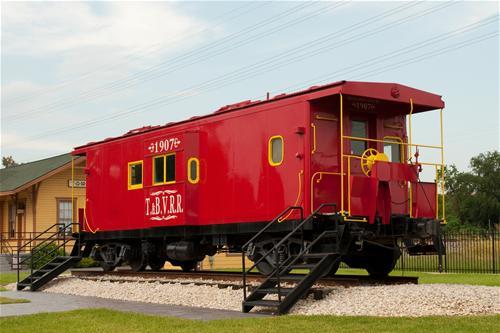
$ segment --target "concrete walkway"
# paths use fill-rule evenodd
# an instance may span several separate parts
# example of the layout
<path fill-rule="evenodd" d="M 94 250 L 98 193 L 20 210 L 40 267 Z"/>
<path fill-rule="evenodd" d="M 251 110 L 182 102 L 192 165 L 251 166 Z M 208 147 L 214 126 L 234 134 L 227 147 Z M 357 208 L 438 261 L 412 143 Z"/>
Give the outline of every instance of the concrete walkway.
<path fill-rule="evenodd" d="M 199 320 L 208 320 L 242 318 L 255 317 L 264 317 L 267 315 L 259 314 L 247 314 L 236 311 L 221 310 L 181 306 L 116 300 L 93 297 L 79 296 L 40 292 L 16 291 L 6 291 L 0 293 L 1 296 L 12 298 L 20 298 L 29 299 L 32 303 L 6 304 L 0 305 L 0 317 L 32 314 L 48 312 L 55 312 L 66 311 L 89 308 L 106 308 L 119 311 L 135 312 L 152 315 L 180 317 L 181 318 Z"/>

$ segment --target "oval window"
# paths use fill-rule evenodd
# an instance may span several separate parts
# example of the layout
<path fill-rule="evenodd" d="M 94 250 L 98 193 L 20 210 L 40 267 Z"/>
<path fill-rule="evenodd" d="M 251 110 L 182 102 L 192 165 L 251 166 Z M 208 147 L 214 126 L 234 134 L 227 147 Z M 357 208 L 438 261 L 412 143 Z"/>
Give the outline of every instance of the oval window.
<path fill-rule="evenodd" d="M 188 181 L 193 184 L 195 184 L 199 182 L 199 161 L 198 159 L 193 157 L 188 160 Z"/>
<path fill-rule="evenodd" d="M 284 152 L 283 141 L 283 137 L 281 136 L 274 136 L 270 138 L 269 143 L 269 161 L 270 165 L 275 166 L 276 166 L 280 165 L 283 161 Z"/>

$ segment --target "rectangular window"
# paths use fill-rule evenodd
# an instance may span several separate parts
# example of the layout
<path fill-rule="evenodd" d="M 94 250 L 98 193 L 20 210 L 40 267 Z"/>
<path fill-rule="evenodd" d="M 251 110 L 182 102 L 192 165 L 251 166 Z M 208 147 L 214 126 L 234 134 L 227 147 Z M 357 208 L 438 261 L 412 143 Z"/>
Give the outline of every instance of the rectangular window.
<path fill-rule="evenodd" d="M 163 184 L 165 181 L 165 156 L 159 156 L 153 158 L 153 183 L 154 185 L 159 184 Z"/>
<path fill-rule="evenodd" d="M 153 184 L 158 185 L 174 183 L 175 181 L 176 168 L 175 157 L 175 153 L 172 154 L 159 156 L 153 158 Z"/>
<path fill-rule="evenodd" d="M 176 164 L 175 160 L 176 160 L 175 156 L 177 156 L 174 154 L 169 154 L 171 155 L 166 155 L 166 183 L 173 183 L 175 182 L 176 172 Z"/>
<path fill-rule="evenodd" d="M 11 203 L 9 203 L 9 207 L 8 208 L 9 210 L 8 219 L 9 237 L 11 238 L 15 237 L 16 229 L 16 222 L 17 212 L 16 205 Z"/>
<path fill-rule="evenodd" d="M 401 150 L 402 152 L 402 146 L 397 142 L 401 143 L 403 141 L 399 138 L 392 138 L 384 137 L 384 141 L 391 141 L 395 143 L 391 143 L 385 142 L 384 145 L 384 153 L 387 155 L 390 162 L 401 163 L 402 161 Z"/>
<path fill-rule="evenodd" d="M 70 225 L 72 224 L 73 218 L 73 207 L 71 199 L 58 199 L 57 202 L 57 214 L 59 226 L 60 230 L 64 229 L 64 227 L 68 227 L 65 229 L 67 233 L 71 233 L 71 229 Z"/>
<path fill-rule="evenodd" d="M 274 136 L 269 139 L 268 156 L 269 164 L 272 166 L 277 166 L 282 164 L 284 155 L 283 138 L 282 136 Z"/>
<path fill-rule="evenodd" d="M 143 169 L 143 162 L 141 161 L 137 161 L 133 162 L 128 163 L 128 189 L 135 189 L 142 188 L 143 184 L 143 175 L 142 177 Z"/>
<path fill-rule="evenodd" d="M 367 138 L 367 123 L 364 121 L 359 121 L 353 120 L 352 123 L 351 132 L 351 137 Z M 363 153 L 367 148 L 367 143 L 366 141 L 356 140 L 352 139 L 354 140 L 351 140 L 351 154 L 356 155 L 362 155 Z"/>

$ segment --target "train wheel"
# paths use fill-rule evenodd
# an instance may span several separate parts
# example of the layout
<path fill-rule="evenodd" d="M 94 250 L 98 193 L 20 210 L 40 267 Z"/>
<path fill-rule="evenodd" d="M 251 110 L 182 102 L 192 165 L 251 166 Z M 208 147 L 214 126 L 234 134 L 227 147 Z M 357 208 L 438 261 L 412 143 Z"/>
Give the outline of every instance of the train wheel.
<path fill-rule="evenodd" d="M 366 269 L 370 276 L 378 278 L 386 277 L 394 268 L 400 255 L 399 247 L 393 250 L 378 247 L 370 247 L 369 253 L 366 248 L 365 251 L 353 257 L 348 256 L 343 258 L 343 260 L 349 267 Z"/>
<path fill-rule="evenodd" d="M 371 260 L 367 260 L 365 268 L 370 276 L 382 278 L 387 276 L 394 268 L 400 255 L 399 249 L 397 250 L 386 250 L 378 251 L 378 255 L 369 259 Z"/>
<path fill-rule="evenodd" d="M 301 244 L 300 240 L 294 239 L 290 239 L 288 243 L 283 245 L 280 249 L 278 254 L 274 252 L 270 254 L 256 265 L 257 270 L 264 275 L 269 275 L 275 270 L 277 261 L 277 255 L 280 255 L 280 263 L 285 263 L 288 258 L 292 255 L 296 254 L 300 252 Z M 278 243 L 280 242 L 281 238 L 271 238 L 255 244 L 255 254 L 248 257 L 252 262 L 257 262 L 271 249 Z"/>
<path fill-rule="evenodd" d="M 109 272 L 113 271 L 116 267 L 115 265 L 111 265 L 103 261 L 100 261 L 99 263 L 102 268 L 104 272 Z"/>
<path fill-rule="evenodd" d="M 166 260 L 164 258 L 156 257 L 151 257 L 148 259 L 148 263 L 151 269 L 151 270 L 156 271 L 163 269 Z"/>
<path fill-rule="evenodd" d="M 256 265 L 256 267 L 259 272 L 260 273 L 264 275 L 268 275 L 272 273 L 275 267 L 275 261 L 273 256 L 273 259 L 269 260 L 265 259 Z M 257 255 L 254 257 L 254 261 L 256 262 L 261 259 L 261 255 Z"/>
<path fill-rule="evenodd" d="M 131 267 L 132 271 L 137 272 L 145 270 L 147 263 L 144 257 L 142 254 L 140 255 L 129 259 L 128 262 Z"/>
<path fill-rule="evenodd" d="M 192 271 L 196 268 L 198 261 L 195 260 L 182 262 L 181 261 L 180 266 L 184 272 Z"/>

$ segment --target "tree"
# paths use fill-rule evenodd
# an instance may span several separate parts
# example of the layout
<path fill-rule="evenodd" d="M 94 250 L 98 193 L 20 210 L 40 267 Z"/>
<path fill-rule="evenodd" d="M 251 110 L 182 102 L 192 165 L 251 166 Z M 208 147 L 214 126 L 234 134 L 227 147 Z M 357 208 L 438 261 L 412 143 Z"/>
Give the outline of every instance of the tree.
<path fill-rule="evenodd" d="M 479 154 L 470 160 L 471 171 L 467 172 L 461 172 L 453 165 L 445 168 L 445 181 L 447 214 L 452 218 L 456 218 L 455 222 L 461 226 L 470 226 L 482 228 L 498 225 L 500 216 L 500 153 L 496 151 Z"/>
<path fill-rule="evenodd" d="M 7 168 L 19 165 L 13 158 L 12 156 L 6 156 L 2 157 L 2 165 L 6 168 Z"/>

